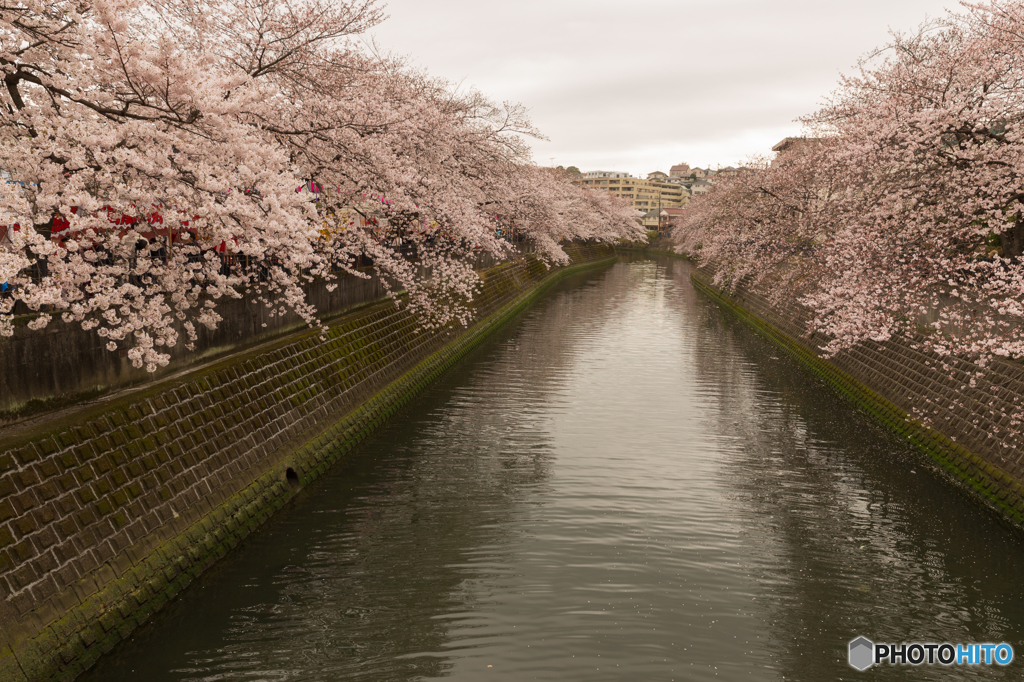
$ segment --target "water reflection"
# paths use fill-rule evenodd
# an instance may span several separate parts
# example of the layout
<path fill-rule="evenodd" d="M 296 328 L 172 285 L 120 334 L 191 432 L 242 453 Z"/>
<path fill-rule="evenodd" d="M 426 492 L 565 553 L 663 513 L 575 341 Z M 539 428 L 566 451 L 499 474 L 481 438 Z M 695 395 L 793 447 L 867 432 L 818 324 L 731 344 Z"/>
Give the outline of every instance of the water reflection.
<path fill-rule="evenodd" d="M 1014 587 L 1024 553 L 1011 535 L 742 325 L 694 290 L 684 261 L 636 259 L 571 279 L 468 359 L 328 476 L 306 489 L 298 500 L 87 676 L 91 680 L 396 680 L 408 679 L 687 680 L 817 680 L 854 678 L 845 660 L 846 642 L 860 634 L 878 641 L 1020 641 L 1024 604 Z M 881 668 L 868 673 L 886 679 L 1017 678 L 1017 663 L 1009 669 Z"/>
<path fill-rule="evenodd" d="M 1021 649 L 1024 598 L 1013 586 L 1024 565 L 1021 542 L 901 444 L 845 407 L 828 390 L 795 371 L 776 349 L 752 335 L 729 316 L 712 315 L 704 320 L 709 333 L 725 340 L 725 354 L 745 360 L 729 366 L 706 356 L 695 364 L 706 383 L 720 387 L 722 399 L 715 414 L 717 431 L 735 431 L 743 444 L 724 470 L 738 501 L 750 508 L 749 538 L 766 549 L 748 562 L 766 591 L 758 618 L 772 625 L 772 649 L 786 680 L 853 679 L 840 645 L 860 634 L 883 642 L 1009 642 Z M 888 679 L 1019 679 L 1019 669 L 952 668 L 876 668 L 870 673 Z"/>

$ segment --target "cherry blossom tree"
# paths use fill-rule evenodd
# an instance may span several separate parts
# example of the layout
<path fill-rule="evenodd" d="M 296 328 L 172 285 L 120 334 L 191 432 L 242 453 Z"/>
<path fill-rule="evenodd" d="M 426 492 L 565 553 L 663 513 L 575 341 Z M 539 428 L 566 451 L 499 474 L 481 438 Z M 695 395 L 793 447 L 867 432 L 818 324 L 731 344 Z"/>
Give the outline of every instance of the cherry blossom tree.
<path fill-rule="evenodd" d="M 796 291 L 803 291 L 817 269 L 817 256 L 831 229 L 832 216 L 825 199 L 835 193 L 836 176 L 821 164 L 822 143 L 807 143 L 793 152 L 782 154 L 773 162 L 765 158 L 751 158 L 736 175 L 717 177 L 709 192 L 693 200 L 684 216 L 674 221 L 674 235 L 680 250 L 721 266 L 715 271 L 716 284 L 733 288 L 743 285 L 758 287 L 770 276 L 770 293 L 792 297 Z"/>
<path fill-rule="evenodd" d="M 810 309 L 809 332 L 821 332 L 828 340 L 820 349 L 828 356 L 862 343 L 900 338 L 937 355 L 939 364 L 957 377 L 955 357 L 986 369 L 996 357 L 1024 358 L 1024 4 L 1019 0 L 993 0 L 987 4 L 963 3 L 964 10 L 925 24 L 913 35 L 894 34 L 890 44 L 866 56 L 817 112 L 803 119 L 808 137 L 819 142 L 782 155 L 745 177 L 719 183 L 708 195 L 693 202 L 690 214 L 676 227 L 676 237 L 687 249 L 719 267 L 719 283 L 774 287 L 776 296 L 796 297 Z M 1010 418 L 1004 437 L 1017 433 L 1023 416 L 1019 408 Z M 983 369 L 965 379 L 965 386 L 992 380 Z"/>
<path fill-rule="evenodd" d="M 478 93 L 462 91 L 359 46 L 353 39 L 384 18 L 373 0 L 29 0 L 0 4 L 0 63 L 6 91 L 0 128 L 0 167 L 11 180 L 0 184 L 0 216 L 7 229 L 0 247 L 0 278 L 14 292 L 0 300 L 0 334 L 10 334 L 15 301 L 41 312 L 29 325 L 41 329 L 55 313 L 107 338 L 110 348 L 127 347 L 131 361 L 152 371 L 169 360 L 165 348 L 196 339 L 196 324 L 216 327 L 218 300 L 254 294 L 278 315 L 293 310 L 315 325 L 316 312 L 303 298 L 302 282 L 309 277 L 333 278 L 338 270 L 353 272 L 358 255 L 369 255 L 388 286 L 409 291 L 409 303 L 428 325 L 466 321 L 476 282 L 472 254 L 475 248 L 506 258 L 513 250 L 495 229 L 501 219 L 535 239 L 551 262 L 564 258 L 558 240 L 625 237 L 634 229 L 628 208 L 593 198 L 531 165 L 526 137 L 538 135 L 519 105 L 495 105 Z M 390 235 L 359 228 L 351 216 L 372 213 L 393 220 Z M 536 204 L 566 201 L 565 220 L 539 221 Z M 412 244 L 421 263 L 413 266 L 401 253 Z"/>
<path fill-rule="evenodd" d="M 914 335 L 924 322 L 933 329 L 926 344 L 941 354 L 966 354 L 984 363 L 993 355 L 1020 357 L 1024 351 L 1021 335 L 1024 287 L 1024 203 L 1024 145 L 1021 126 L 1024 113 L 1024 16 L 1021 3 L 998 1 L 987 6 L 973 5 L 965 15 L 952 14 L 911 36 L 896 35 L 891 45 L 861 63 L 858 74 L 845 79 L 827 106 L 805 121 L 811 129 L 836 139 L 825 164 L 843 172 L 844 192 L 831 197 L 828 206 L 834 228 L 819 261 L 826 272 L 820 291 L 806 298 L 815 311 L 815 325 L 832 336 L 831 352 L 867 339 L 884 340 L 895 334 Z"/>
<path fill-rule="evenodd" d="M 818 112 L 803 119 L 809 135 L 821 142 L 767 164 L 748 177 L 725 182 L 693 205 L 693 211 L 678 228 L 677 237 L 691 244 L 699 238 L 706 256 L 726 264 L 734 277 L 783 265 L 791 280 L 814 284 L 801 299 L 813 309 L 812 327 L 833 339 L 824 350 L 833 354 L 868 339 L 884 340 L 896 335 L 913 336 L 930 327 L 925 345 L 941 354 L 967 355 L 983 363 L 994 355 L 1020 358 L 1024 351 L 1021 334 L 1024 288 L 1024 128 L 1024 5 L 1018 0 L 997 0 L 927 24 L 913 35 L 894 35 L 892 43 L 865 58 Z"/>

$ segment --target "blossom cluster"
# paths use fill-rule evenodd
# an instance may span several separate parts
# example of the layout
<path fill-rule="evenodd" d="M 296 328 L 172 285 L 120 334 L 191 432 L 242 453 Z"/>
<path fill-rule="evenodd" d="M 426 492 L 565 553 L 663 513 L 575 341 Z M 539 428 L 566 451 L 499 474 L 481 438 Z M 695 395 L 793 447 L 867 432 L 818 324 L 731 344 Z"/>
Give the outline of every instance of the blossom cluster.
<path fill-rule="evenodd" d="M 963 3 L 964 9 L 926 23 L 914 34 L 894 34 L 889 44 L 863 57 L 853 75 L 845 76 L 819 111 L 802 119 L 807 137 L 795 139 L 774 160 L 754 160 L 745 173 L 719 180 L 708 194 L 693 201 L 687 216 L 675 225 L 675 237 L 684 250 L 719 264 L 719 285 L 759 287 L 777 297 L 797 298 L 810 310 L 809 333 L 819 333 L 825 355 L 839 353 L 861 343 L 902 337 L 939 358 L 964 358 L 985 369 L 997 358 L 1024 358 L 1024 1 L 994 0 L 986 4 Z M 1016 428 L 1022 416 L 1008 415 Z"/>
<path fill-rule="evenodd" d="M 197 326 L 216 327 L 218 301 L 251 294 L 277 315 L 295 311 L 311 324 L 320 324 L 301 287 L 307 277 L 334 278 L 340 271 L 366 276 L 359 264 L 370 261 L 392 291 L 407 290 L 409 303 L 429 326 L 465 322 L 476 283 L 473 254 L 482 250 L 503 258 L 513 254 L 509 230 L 533 240 L 549 263 L 566 259 L 560 241 L 634 237 L 639 229 L 629 206 L 572 186 L 564 176 L 531 164 L 527 138 L 539 136 L 519 104 L 498 104 L 412 69 L 403 60 L 366 50 L 356 38 L 384 18 L 373 0 L 21 0 L 0 6 L 0 108 L 0 335 L 12 334 L 13 314 L 23 306 L 38 313 L 28 326 L 40 330 L 55 316 L 98 333 L 112 350 L 125 349 L 135 365 L 152 371 L 169 361 L 168 347 L 197 340 Z M 410 244 L 419 262 L 408 262 Z"/>

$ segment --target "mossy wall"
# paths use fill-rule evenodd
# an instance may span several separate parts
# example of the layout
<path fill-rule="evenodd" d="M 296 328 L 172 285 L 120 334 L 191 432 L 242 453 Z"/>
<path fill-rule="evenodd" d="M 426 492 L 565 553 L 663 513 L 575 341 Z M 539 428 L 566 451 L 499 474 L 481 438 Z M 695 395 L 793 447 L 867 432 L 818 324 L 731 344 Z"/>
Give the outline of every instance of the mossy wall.
<path fill-rule="evenodd" d="M 822 337 L 807 334 L 808 311 L 795 302 L 773 305 L 764 295 L 744 289 L 727 293 L 713 285 L 714 268 L 707 267 L 696 270 L 692 277 L 694 285 L 749 324 L 861 409 L 929 457 L 933 464 L 968 492 L 1018 529 L 1024 529 L 1024 441 L 1014 433 L 1006 413 L 1019 406 L 1024 395 L 1024 366 L 1006 360 L 984 368 L 963 360 L 951 360 L 920 349 L 919 339 L 893 340 L 882 343 L 866 343 L 826 360 L 816 350 Z"/>
<path fill-rule="evenodd" d="M 573 265 L 551 271 L 532 257 L 481 272 L 484 288 L 477 302 L 477 323 L 467 330 L 423 332 L 406 312 L 386 302 L 334 320 L 326 342 L 315 332 L 303 331 L 205 367 L 0 440 L 0 681 L 70 680 L 112 647 L 292 497 L 297 487 L 286 478 L 289 468 L 302 485 L 318 476 L 437 376 L 561 276 L 615 258 L 610 246 L 569 247 Z"/>
<path fill-rule="evenodd" d="M 191 351 L 183 341 L 172 348 L 163 348 L 171 357 L 170 364 L 153 374 L 133 367 L 125 349 L 111 352 L 106 347 L 107 340 L 75 323 L 64 323 L 57 314 L 44 330 L 34 331 L 25 326 L 36 314 L 16 317 L 13 337 L 0 337 L 0 425 L 31 414 L 92 398 L 118 388 L 149 383 L 215 357 L 304 328 L 306 323 L 295 313 L 274 314 L 252 294 L 240 298 L 219 300 L 217 311 L 223 318 L 214 331 L 197 324 L 197 339 Z M 330 290 L 325 280 L 315 280 L 302 284 L 307 299 L 324 317 L 340 313 L 357 305 L 381 299 L 385 293 L 378 276 L 363 278 L 339 272 L 335 288 Z"/>

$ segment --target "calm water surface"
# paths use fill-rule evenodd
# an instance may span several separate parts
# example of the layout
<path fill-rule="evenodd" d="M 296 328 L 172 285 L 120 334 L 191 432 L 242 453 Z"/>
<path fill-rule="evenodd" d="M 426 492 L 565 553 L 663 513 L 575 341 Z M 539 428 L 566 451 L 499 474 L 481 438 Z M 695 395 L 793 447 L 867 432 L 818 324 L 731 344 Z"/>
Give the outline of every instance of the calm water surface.
<path fill-rule="evenodd" d="M 292 504 L 86 675 L 87 680 L 551 680 L 851 680 L 1024 679 L 1023 545 L 889 438 L 692 288 L 683 261 L 636 260 L 568 280 L 431 388 L 329 475 L 307 487 Z M 1009 668 L 882 667 L 858 674 L 846 664 L 846 643 L 860 634 L 881 642 L 1011 642 L 1019 657 Z"/>

